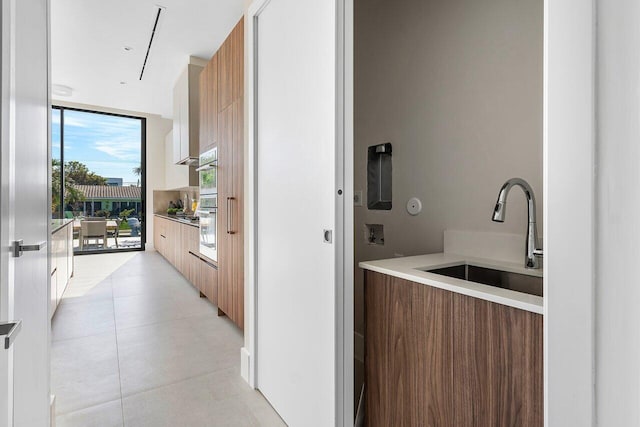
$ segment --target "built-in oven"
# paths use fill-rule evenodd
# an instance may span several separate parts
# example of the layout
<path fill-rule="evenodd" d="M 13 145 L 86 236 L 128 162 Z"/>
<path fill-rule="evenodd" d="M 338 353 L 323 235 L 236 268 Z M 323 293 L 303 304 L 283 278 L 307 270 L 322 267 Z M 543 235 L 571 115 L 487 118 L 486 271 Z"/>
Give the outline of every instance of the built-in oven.
<path fill-rule="evenodd" d="M 217 195 L 210 195 L 201 195 L 197 213 L 199 217 L 200 239 L 199 246 L 200 254 L 216 262 L 217 262 Z"/>
<path fill-rule="evenodd" d="M 217 148 L 214 148 L 206 152 L 205 152 L 200 155 L 199 167 L 196 169 L 199 174 L 199 183 L 200 195 L 206 195 L 217 194 Z"/>
<path fill-rule="evenodd" d="M 205 152 L 200 155 L 198 171 L 199 175 L 199 185 L 200 199 L 196 213 L 199 218 L 200 236 L 200 254 L 212 260 L 217 262 L 217 147 Z"/>

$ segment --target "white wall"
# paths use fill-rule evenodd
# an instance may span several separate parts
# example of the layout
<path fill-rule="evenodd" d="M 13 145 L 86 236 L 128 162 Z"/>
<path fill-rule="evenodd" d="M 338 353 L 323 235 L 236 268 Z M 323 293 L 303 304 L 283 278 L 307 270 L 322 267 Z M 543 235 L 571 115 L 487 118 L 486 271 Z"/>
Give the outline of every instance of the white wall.
<path fill-rule="evenodd" d="M 607 0 L 596 2 L 598 22 L 597 35 L 598 62 L 597 71 L 598 124 L 597 157 L 597 259 L 595 302 L 596 314 L 596 378 L 597 424 L 601 426 L 640 426 L 640 285 L 638 269 L 640 228 L 638 217 L 640 209 L 640 79 L 640 3 L 636 0 Z"/>
<path fill-rule="evenodd" d="M 355 191 L 363 190 L 364 207 L 355 207 L 355 237 L 356 261 L 392 257 L 396 254 L 409 255 L 443 251 L 443 229 L 455 229 L 523 234 L 523 252 L 527 218 L 524 194 L 517 188 L 509 195 L 509 210 L 505 224 L 492 223 L 491 216 L 499 189 L 509 177 L 522 177 L 532 185 L 538 202 L 538 229 L 542 234 L 542 98 L 543 0 L 489 0 L 480 2 L 472 0 L 355 0 Z M 366 208 L 366 172 L 367 146 L 388 141 L 393 144 L 393 209 L 389 211 L 371 211 Z M 364 236 L 364 223 L 384 224 L 385 246 L 367 245 Z M 362 271 L 356 267 L 356 331 L 363 331 Z M 423 212 L 414 218 L 406 212 L 406 202 L 414 195 L 423 202 Z"/>
<path fill-rule="evenodd" d="M 153 223 L 152 219 L 153 209 L 153 190 L 165 190 L 165 137 L 172 129 L 173 122 L 158 115 L 122 110 L 113 109 L 104 107 L 83 104 L 71 103 L 58 100 L 54 100 L 52 104 L 73 108 L 77 108 L 103 112 L 120 114 L 147 118 L 146 119 L 146 198 L 145 211 L 147 216 L 146 235 L 147 249 L 153 249 Z"/>

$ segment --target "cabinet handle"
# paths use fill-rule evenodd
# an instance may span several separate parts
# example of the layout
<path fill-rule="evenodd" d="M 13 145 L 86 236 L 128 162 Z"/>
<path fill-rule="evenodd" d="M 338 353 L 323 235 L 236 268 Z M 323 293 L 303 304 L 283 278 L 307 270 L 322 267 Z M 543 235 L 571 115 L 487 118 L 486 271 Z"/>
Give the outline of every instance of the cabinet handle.
<path fill-rule="evenodd" d="M 235 233 L 232 229 L 232 210 L 231 206 L 232 204 L 232 200 L 236 200 L 235 199 L 234 197 L 227 197 L 227 234 L 235 234 Z"/>

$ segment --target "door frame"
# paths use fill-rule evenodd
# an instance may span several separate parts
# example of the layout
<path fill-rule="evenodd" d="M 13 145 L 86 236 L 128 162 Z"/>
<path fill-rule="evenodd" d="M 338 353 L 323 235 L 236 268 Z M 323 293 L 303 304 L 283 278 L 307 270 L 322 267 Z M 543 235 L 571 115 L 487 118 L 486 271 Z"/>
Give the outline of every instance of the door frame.
<path fill-rule="evenodd" d="M 354 353 L 353 332 L 354 324 L 353 277 L 354 259 L 352 235 L 353 231 L 353 133 L 353 0 L 336 0 L 336 93 L 336 123 L 335 146 L 336 150 L 335 201 L 335 227 L 333 240 L 335 247 L 335 327 L 336 341 L 335 364 L 335 412 L 336 426 L 347 426 L 353 423 L 354 409 L 353 399 Z M 257 35 L 258 17 L 271 0 L 255 0 L 248 9 L 245 30 L 246 49 L 245 68 L 246 105 L 245 160 L 246 168 L 245 189 L 247 208 L 244 221 L 247 232 L 245 238 L 245 343 L 241 351 L 241 374 L 251 387 L 256 387 L 257 357 L 257 335 L 259 331 L 259 322 L 257 310 L 258 286 L 256 274 L 257 256 L 257 149 L 257 60 L 258 44 Z"/>
<path fill-rule="evenodd" d="M 544 406 L 546 426 L 567 425 L 595 426 L 595 316 L 595 232 L 596 228 L 595 199 L 596 124 L 595 103 L 595 75 L 596 53 L 595 1 L 571 0 L 544 0 L 543 121 L 543 199 L 545 268 L 544 281 Z"/>
<path fill-rule="evenodd" d="M 545 266 L 544 291 L 544 362 L 545 426 L 569 424 L 580 425 L 595 425 L 594 357 L 595 321 L 595 186 L 594 169 L 596 156 L 595 71 L 596 58 L 595 43 L 595 2 L 544 0 L 543 81 L 543 198 Z M 336 425 L 350 425 L 353 421 L 353 246 L 353 206 L 343 201 L 353 198 L 353 26 L 354 0 L 337 0 L 337 103 L 336 108 L 338 131 L 336 139 L 338 157 L 337 164 L 338 182 L 342 182 L 345 199 L 337 199 L 336 224 L 336 314 Z M 245 265 L 245 310 L 246 316 L 245 345 L 242 351 L 242 377 L 255 388 L 256 358 L 256 337 L 259 332 L 256 301 L 258 296 L 255 273 L 256 253 L 255 110 L 256 18 L 270 0 L 255 0 L 248 9 L 246 30 L 247 52 L 245 75 L 247 106 L 246 169 L 245 192 L 247 196 L 245 257 L 248 261 Z"/>

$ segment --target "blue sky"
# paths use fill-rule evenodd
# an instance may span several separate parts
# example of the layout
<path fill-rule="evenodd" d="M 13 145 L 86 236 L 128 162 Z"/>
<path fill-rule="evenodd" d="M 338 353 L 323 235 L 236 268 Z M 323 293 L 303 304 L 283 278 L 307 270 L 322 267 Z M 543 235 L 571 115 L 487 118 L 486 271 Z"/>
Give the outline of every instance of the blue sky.
<path fill-rule="evenodd" d="M 65 163 L 74 159 L 84 164 L 93 172 L 104 177 L 123 178 L 124 183 L 137 183 L 138 177 L 131 171 L 141 164 L 141 120 L 115 116 L 70 110 L 64 110 L 64 135 L 65 139 L 64 156 Z M 52 150 L 54 158 L 59 158 L 60 142 L 60 110 L 54 109 L 52 113 Z"/>

